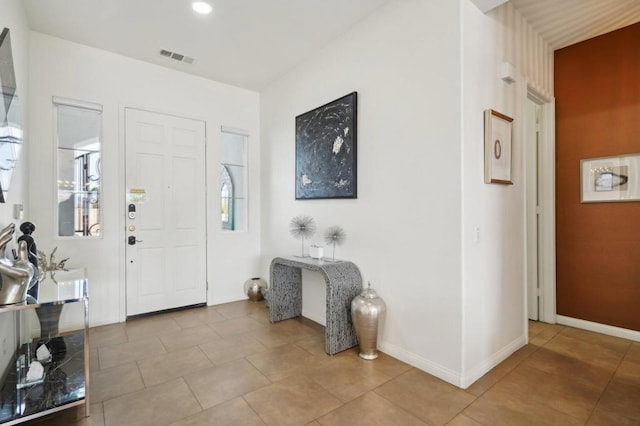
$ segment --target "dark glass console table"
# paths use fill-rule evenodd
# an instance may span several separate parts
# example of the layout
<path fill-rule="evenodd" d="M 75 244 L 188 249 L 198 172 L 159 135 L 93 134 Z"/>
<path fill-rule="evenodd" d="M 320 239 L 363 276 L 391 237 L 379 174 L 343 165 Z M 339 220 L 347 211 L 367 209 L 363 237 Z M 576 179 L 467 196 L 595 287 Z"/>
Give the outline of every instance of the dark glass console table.
<path fill-rule="evenodd" d="M 0 306 L 0 321 L 3 325 L 0 337 L 4 343 L 7 339 L 7 334 L 14 339 L 5 343 L 14 353 L 6 365 L 0 365 L 0 422 L 2 426 L 14 425 L 72 407 L 84 404 L 86 417 L 90 415 L 89 390 L 88 290 L 84 273 L 72 272 L 56 272 L 57 285 L 50 277 L 39 284 L 37 300 L 29 295 L 27 301 L 17 304 Z M 30 363 L 36 360 L 36 348 L 45 343 L 52 355 L 41 363 L 44 368 L 44 374 L 41 379 L 28 381 L 26 377 Z"/>
<path fill-rule="evenodd" d="M 272 323 L 302 315 L 302 269 L 314 271 L 321 273 L 326 283 L 326 310 L 325 351 L 329 356 L 345 350 L 357 345 L 356 333 L 351 318 L 351 300 L 362 291 L 362 276 L 357 266 L 351 262 L 345 261 L 338 261 L 332 262 L 309 258 L 278 258 L 272 260 L 270 270 L 270 286 L 266 296 L 269 307 L 269 318 Z"/>

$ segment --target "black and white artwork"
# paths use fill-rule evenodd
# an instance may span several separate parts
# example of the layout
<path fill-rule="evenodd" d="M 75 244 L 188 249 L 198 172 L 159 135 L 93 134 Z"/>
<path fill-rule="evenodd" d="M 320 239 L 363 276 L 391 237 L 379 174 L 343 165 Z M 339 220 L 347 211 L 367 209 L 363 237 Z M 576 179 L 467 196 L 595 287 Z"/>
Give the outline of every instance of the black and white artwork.
<path fill-rule="evenodd" d="M 353 92 L 343 97 L 296 117 L 296 164 L 295 195 L 298 199 L 357 198 L 357 173 L 356 169 L 357 157 L 357 93 Z"/>
<path fill-rule="evenodd" d="M 628 166 L 603 168 L 595 172 L 594 185 L 595 183 L 595 191 L 599 192 L 604 191 L 626 191 L 628 188 Z"/>
<path fill-rule="evenodd" d="M 580 161 L 581 173 L 581 203 L 605 202 L 623 202 L 640 201 L 640 154 L 628 154 L 624 155 L 585 159 Z"/>

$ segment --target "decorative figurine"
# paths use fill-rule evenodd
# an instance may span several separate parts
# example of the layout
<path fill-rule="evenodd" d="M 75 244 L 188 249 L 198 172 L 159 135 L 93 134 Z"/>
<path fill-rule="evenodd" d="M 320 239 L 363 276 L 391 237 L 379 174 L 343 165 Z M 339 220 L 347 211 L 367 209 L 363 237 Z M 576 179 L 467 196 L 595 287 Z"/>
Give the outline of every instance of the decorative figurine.
<path fill-rule="evenodd" d="M 56 246 L 51 253 L 48 261 L 45 253 L 38 250 L 39 268 L 40 276 L 42 283 L 45 279 L 48 271 L 52 280 L 57 284 L 55 277 L 55 272 L 59 270 L 68 271 L 66 267 L 66 263 L 69 259 L 68 257 L 58 262 L 55 261 L 55 254 L 57 250 Z"/>
<path fill-rule="evenodd" d="M 34 224 L 30 222 L 25 222 L 20 225 L 20 230 L 24 234 L 17 239 L 18 243 L 25 241 L 27 245 L 28 260 L 32 263 L 35 268 L 36 273 L 34 274 L 27 293 L 37 299 L 38 293 L 38 284 L 39 280 L 37 247 L 34 239 L 31 234 L 35 231 L 36 228 Z"/>
<path fill-rule="evenodd" d="M 20 225 L 20 230 L 24 234 L 18 238 L 17 242 L 24 241 L 28 244 L 27 245 L 28 260 L 37 268 L 38 265 L 37 250 L 36 244 L 31 234 L 35 231 L 36 228 L 34 224 L 30 222 L 25 222 Z"/>

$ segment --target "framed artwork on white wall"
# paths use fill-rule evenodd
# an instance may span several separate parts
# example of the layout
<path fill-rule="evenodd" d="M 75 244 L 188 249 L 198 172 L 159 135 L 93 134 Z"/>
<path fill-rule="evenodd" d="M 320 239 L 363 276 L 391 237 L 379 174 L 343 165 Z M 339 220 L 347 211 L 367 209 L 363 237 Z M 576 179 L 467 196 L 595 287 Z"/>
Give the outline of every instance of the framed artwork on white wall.
<path fill-rule="evenodd" d="M 295 147 L 296 159 L 295 200 L 314 199 L 320 199 L 357 198 L 357 92 L 353 92 L 342 97 L 296 117 L 295 122 L 296 136 Z"/>
<path fill-rule="evenodd" d="M 628 155 L 594 158 L 581 160 L 581 203 L 640 201 L 640 154 L 628 154 Z"/>
<path fill-rule="evenodd" d="M 493 183 L 510 185 L 513 184 L 511 173 L 512 130 L 512 118 L 491 109 L 484 111 L 485 129 L 484 141 L 485 147 L 485 162 L 484 175 L 485 183 Z"/>

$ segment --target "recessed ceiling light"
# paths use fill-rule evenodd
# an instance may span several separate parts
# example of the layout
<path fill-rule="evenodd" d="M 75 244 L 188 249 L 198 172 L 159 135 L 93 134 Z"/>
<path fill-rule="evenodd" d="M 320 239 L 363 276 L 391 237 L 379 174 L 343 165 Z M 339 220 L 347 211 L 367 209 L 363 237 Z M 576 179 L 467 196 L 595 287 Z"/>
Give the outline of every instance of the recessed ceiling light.
<path fill-rule="evenodd" d="M 196 12 L 200 14 L 206 15 L 211 13 L 213 9 L 212 5 L 206 2 L 202 1 L 196 1 L 192 3 L 192 9 Z"/>

